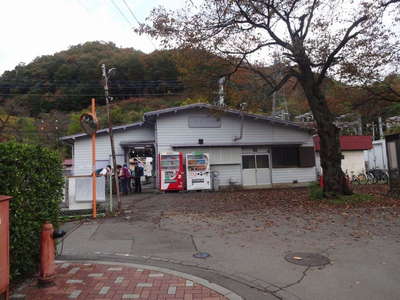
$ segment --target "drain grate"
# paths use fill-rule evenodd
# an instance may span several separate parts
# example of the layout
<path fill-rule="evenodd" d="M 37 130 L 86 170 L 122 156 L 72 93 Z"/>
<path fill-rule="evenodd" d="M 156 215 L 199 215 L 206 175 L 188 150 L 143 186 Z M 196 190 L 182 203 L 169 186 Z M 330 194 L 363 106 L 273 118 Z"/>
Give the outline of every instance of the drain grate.
<path fill-rule="evenodd" d="M 313 267 L 326 265 L 330 263 L 330 261 L 327 257 L 317 253 L 295 252 L 293 253 L 289 253 L 289 254 L 285 256 L 285 260 L 291 263 L 299 265 Z"/>
<path fill-rule="evenodd" d="M 209 257 L 210 255 L 209 253 L 205 252 L 198 252 L 194 254 L 193 255 L 194 258 L 199 258 L 204 259 Z"/>

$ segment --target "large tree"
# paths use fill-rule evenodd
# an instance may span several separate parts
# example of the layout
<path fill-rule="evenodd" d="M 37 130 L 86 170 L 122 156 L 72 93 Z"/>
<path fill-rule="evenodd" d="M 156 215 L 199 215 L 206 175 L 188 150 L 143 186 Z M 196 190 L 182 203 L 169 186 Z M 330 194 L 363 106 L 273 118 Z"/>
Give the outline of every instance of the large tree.
<path fill-rule="evenodd" d="M 388 1 L 382 2 L 371 0 L 359 1 L 329 0 L 209 0 L 201 3 L 188 1 L 185 8 L 179 12 L 169 11 L 161 7 L 154 9 L 147 25 L 142 25 L 139 31 L 161 39 L 164 46 L 171 47 L 191 47 L 205 49 L 229 56 L 241 67 L 251 68 L 273 87 L 270 92 L 280 89 L 289 78 L 294 77 L 301 86 L 315 118 L 321 142 L 321 149 L 320 153 L 325 182 L 324 189 L 326 197 L 349 193 L 341 167 L 341 153 L 339 141 L 339 130 L 334 124 L 334 117 L 328 106 L 322 86 L 327 76 L 353 83 L 363 83 L 379 78 L 380 74 L 386 71 L 387 66 L 395 57 L 399 40 L 393 27 L 385 18 Z M 280 53 L 282 66 L 278 74 L 263 73 L 257 67 L 261 63 L 272 62 L 273 53 Z"/>

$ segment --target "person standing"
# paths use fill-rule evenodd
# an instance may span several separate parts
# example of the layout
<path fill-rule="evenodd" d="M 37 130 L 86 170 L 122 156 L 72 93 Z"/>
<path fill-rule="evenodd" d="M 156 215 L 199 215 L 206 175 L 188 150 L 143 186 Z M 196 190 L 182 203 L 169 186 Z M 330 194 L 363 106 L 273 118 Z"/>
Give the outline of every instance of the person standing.
<path fill-rule="evenodd" d="M 99 174 L 101 176 L 110 176 L 112 171 L 111 165 L 107 165 L 107 167 L 102 169 Z"/>
<path fill-rule="evenodd" d="M 121 170 L 120 176 L 122 183 L 122 191 L 124 195 L 128 195 L 129 189 L 129 182 L 131 175 L 129 170 L 126 164 L 124 164 Z"/>
<path fill-rule="evenodd" d="M 134 172 L 135 190 L 136 193 L 141 193 L 141 176 L 143 176 L 144 170 L 143 172 L 143 167 L 139 164 L 138 160 L 134 160 L 134 166 L 135 164 Z"/>
<path fill-rule="evenodd" d="M 132 160 L 129 164 L 129 169 L 131 173 L 131 177 L 129 181 L 129 188 L 130 192 L 134 193 L 134 170 L 135 166 L 133 161 Z"/>

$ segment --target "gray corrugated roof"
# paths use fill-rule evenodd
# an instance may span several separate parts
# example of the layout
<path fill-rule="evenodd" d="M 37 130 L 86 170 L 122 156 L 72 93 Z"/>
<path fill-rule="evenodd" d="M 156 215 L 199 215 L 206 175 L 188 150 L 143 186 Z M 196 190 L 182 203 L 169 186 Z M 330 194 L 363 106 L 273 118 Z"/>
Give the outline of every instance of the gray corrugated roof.
<path fill-rule="evenodd" d="M 140 127 L 144 125 L 144 122 L 134 122 L 136 123 L 125 124 L 127 125 L 115 126 L 113 127 L 113 131 L 119 130 L 123 130 L 129 128 Z M 65 136 L 64 136 L 59 139 L 64 140 L 66 140 L 73 139 L 81 137 L 88 136 L 88 134 L 86 133 L 81 133 L 73 135 Z M 107 128 L 96 131 L 96 134 L 108 133 L 108 128 Z"/>
<path fill-rule="evenodd" d="M 177 107 L 175 107 L 158 110 L 145 113 L 144 116 L 145 121 L 150 118 L 159 116 L 159 115 L 178 112 L 181 111 L 195 109 L 206 109 L 218 111 L 239 115 L 239 117 L 242 112 L 240 110 L 236 110 L 228 108 L 221 107 L 209 104 L 203 103 L 198 103 Z M 243 115 L 248 118 L 251 118 L 257 120 L 263 120 L 275 124 L 285 126 L 290 126 L 290 127 L 302 130 L 308 131 L 310 130 L 299 125 L 294 122 L 282 120 L 278 118 L 261 115 L 243 112 Z"/>

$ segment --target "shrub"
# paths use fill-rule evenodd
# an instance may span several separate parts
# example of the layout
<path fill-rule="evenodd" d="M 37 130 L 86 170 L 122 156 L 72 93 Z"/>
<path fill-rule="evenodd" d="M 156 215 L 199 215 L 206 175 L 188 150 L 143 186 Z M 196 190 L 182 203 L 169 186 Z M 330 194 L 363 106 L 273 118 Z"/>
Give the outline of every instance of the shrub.
<path fill-rule="evenodd" d="M 9 142 L 0 144 L 0 194 L 13 196 L 10 202 L 10 266 L 12 279 L 20 279 L 28 276 L 38 271 L 40 247 L 39 243 L 41 227 L 46 220 L 58 226 L 59 205 L 62 195 L 63 181 L 61 160 L 57 153 L 40 146 Z"/>
<path fill-rule="evenodd" d="M 320 200 L 324 198 L 323 189 L 316 183 L 311 183 L 309 187 L 309 195 L 311 200 Z"/>

